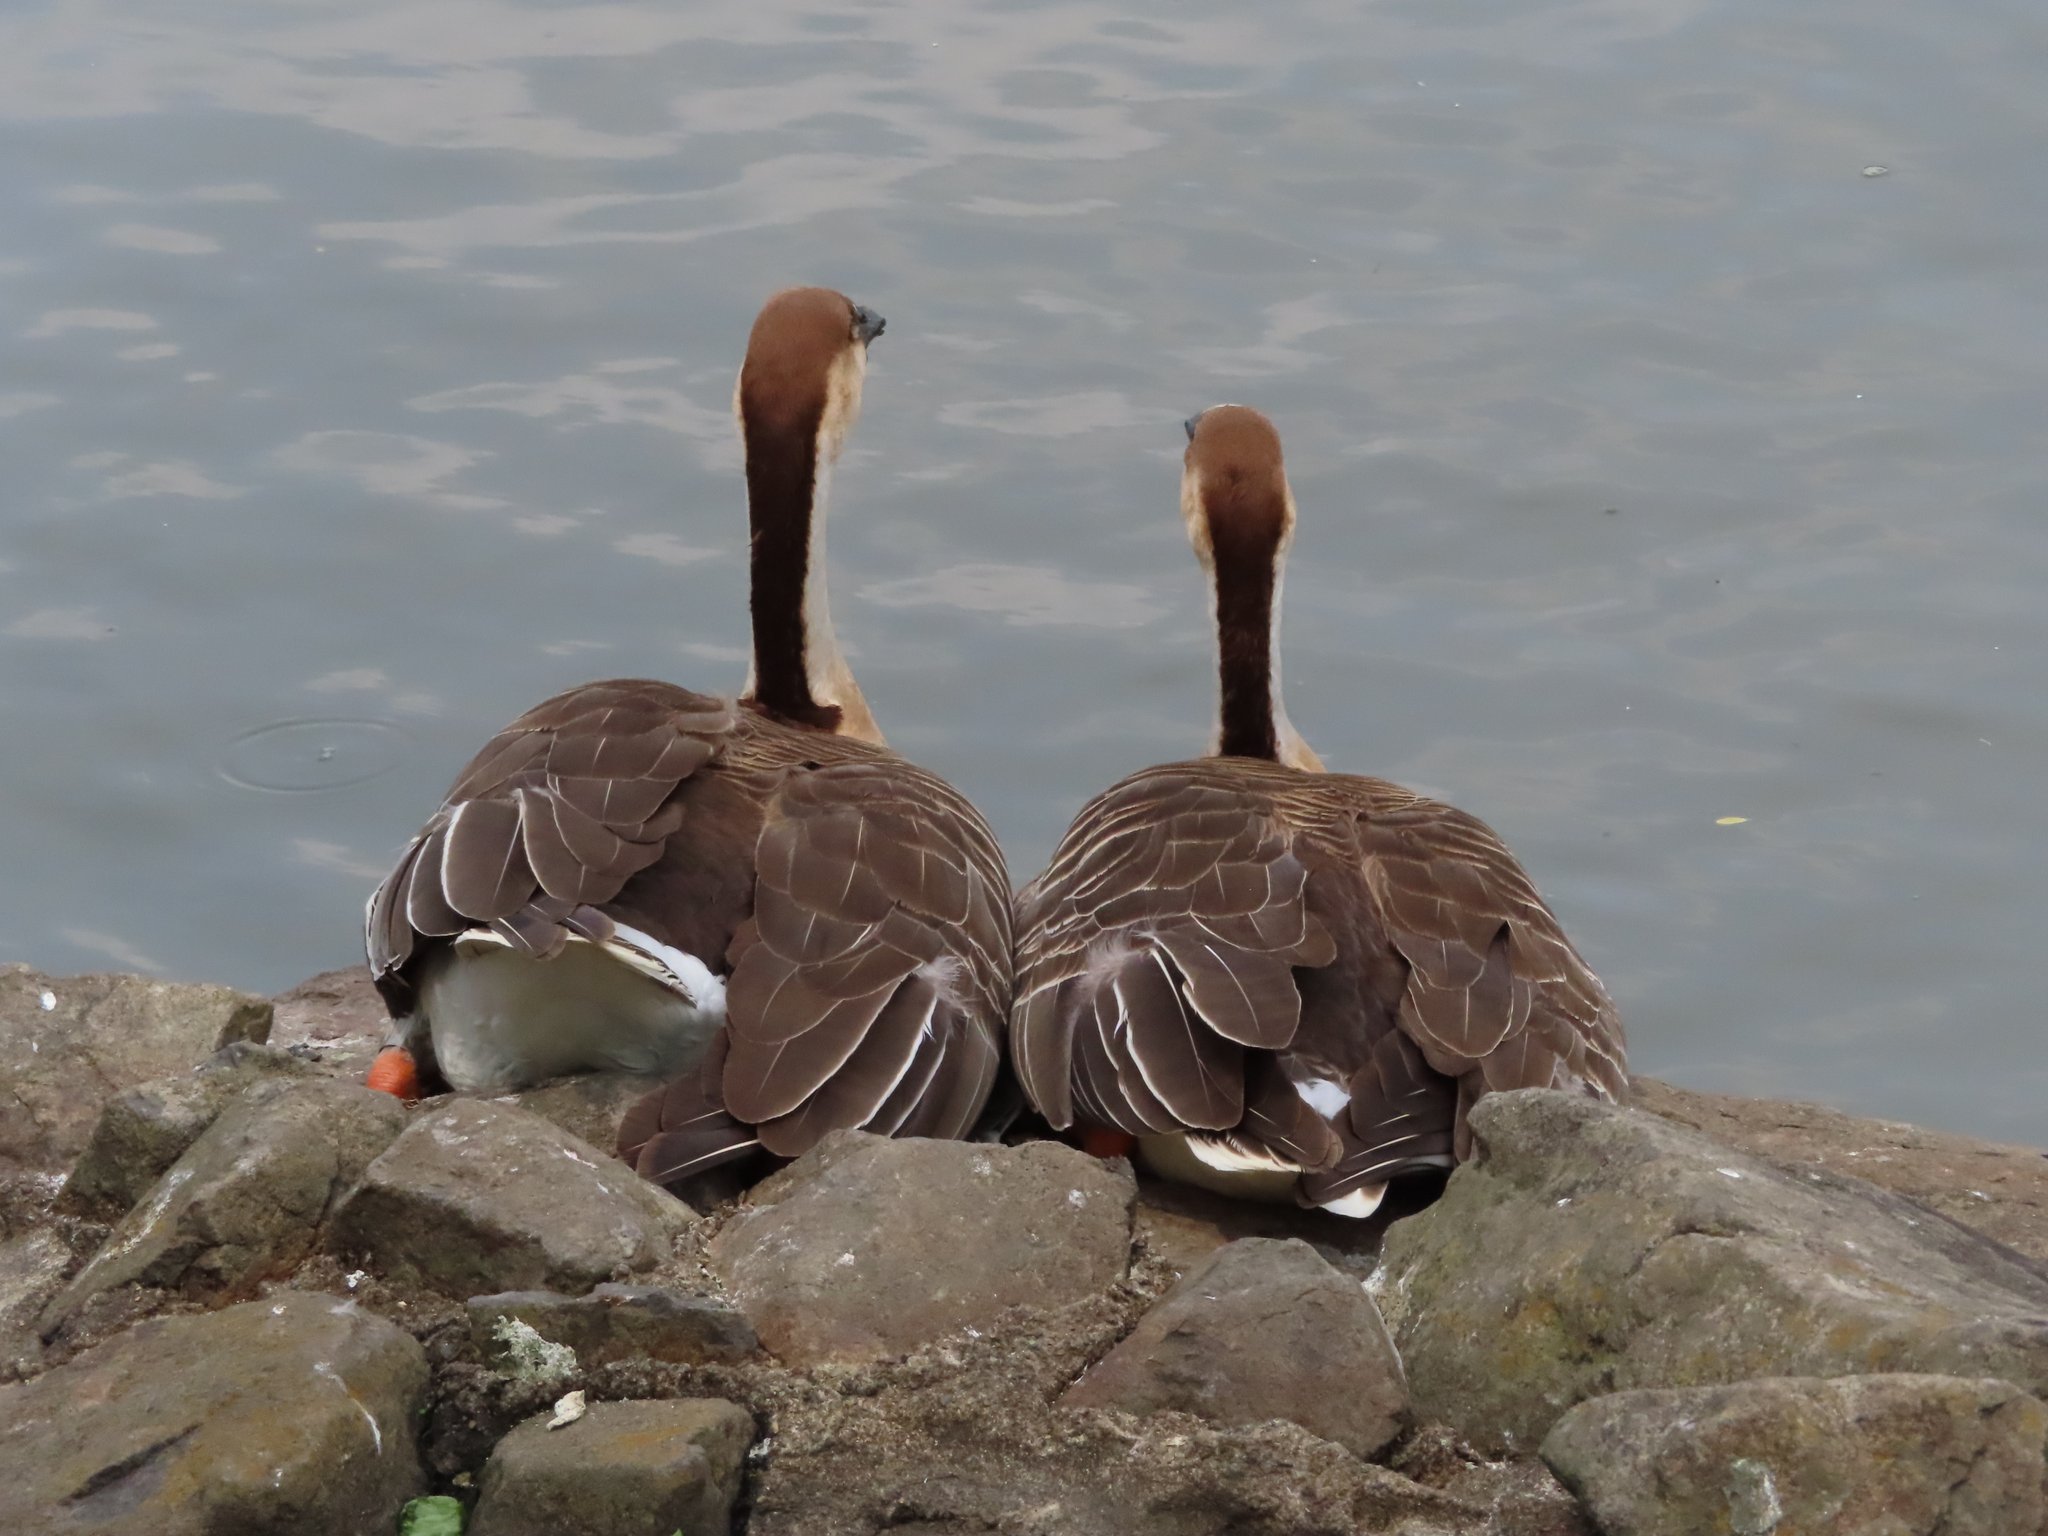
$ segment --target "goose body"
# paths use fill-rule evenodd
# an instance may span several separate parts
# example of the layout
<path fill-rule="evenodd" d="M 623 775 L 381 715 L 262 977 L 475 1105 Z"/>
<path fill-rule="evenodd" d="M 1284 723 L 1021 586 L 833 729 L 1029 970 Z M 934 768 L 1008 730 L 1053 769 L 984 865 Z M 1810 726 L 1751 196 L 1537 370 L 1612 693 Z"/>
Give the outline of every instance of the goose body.
<path fill-rule="evenodd" d="M 1212 580 L 1219 653 L 1220 718 L 1211 756 L 1134 773 L 1082 808 L 1044 872 L 1022 892 L 1011 1048 L 1024 1093 L 1055 1128 L 1127 1134 L 1157 1172 L 1251 1198 L 1285 1198 L 1359 1217 L 1376 1209 L 1390 1180 L 1452 1166 L 1469 1151 L 1468 1106 L 1487 1090 L 1532 1086 L 1574 1088 L 1612 1099 L 1626 1092 L 1623 1035 L 1613 1004 L 1503 842 L 1478 818 L 1376 778 L 1327 773 L 1288 721 L 1277 688 L 1281 572 L 1296 520 L 1275 430 L 1259 413 L 1230 405 L 1191 420 L 1182 501 L 1191 539 Z"/>
<path fill-rule="evenodd" d="M 394 1086 L 403 1086 L 407 1063 L 461 1091 L 501 1092 L 572 1071 L 618 1069 L 672 1076 L 627 1114 L 619 1152 L 645 1175 L 674 1187 L 749 1154 L 794 1157 L 834 1127 L 957 1138 L 971 1130 L 995 1083 L 1010 979 L 1009 885 L 992 831 L 962 795 L 887 749 L 834 641 L 824 595 L 823 520 L 828 471 L 858 410 L 866 346 L 882 322 L 829 289 L 779 293 L 757 319 L 735 397 L 748 466 L 754 664 L 737 701 L 640 678 L 593 683 L 556 695 L 511 723 L 480 750 L 370 900 L 365 923 L 371 970 L 393 1014 Z"/>

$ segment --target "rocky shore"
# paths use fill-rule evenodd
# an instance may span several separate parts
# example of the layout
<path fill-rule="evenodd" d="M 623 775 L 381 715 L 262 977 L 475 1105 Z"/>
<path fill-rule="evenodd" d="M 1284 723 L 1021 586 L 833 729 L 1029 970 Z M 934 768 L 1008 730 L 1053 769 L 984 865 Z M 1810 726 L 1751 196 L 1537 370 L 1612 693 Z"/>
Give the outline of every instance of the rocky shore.
<path fill-rule="evenodd" d="M 0 1531 L 327 1536 L 388 1532 L 985 1536 L 1701 1536 L 2048 1536 L 2048 1155 L 1799 1105 L 1698 1094 L 1643 1080 L 1629 1110 L 1537 1090 L 1488 1098 L 1472 1116 L 1478 1151 L 1432 1205 L 1372 1222 L 1210 1200 L 1044 1140 L 1000 1147 L 837 1135 L 736 1202 L 699 1213 L 634 1178 L 607 1150 L 637 1080 L 583 1078 L 496 1100 L 439 1099 L 409 1110 L 358 1085 L 383 1026 L 366 981 L 338 971 L 275 999 L 125 976 L 52 977 L 14 965 L 0 981 Z"/>

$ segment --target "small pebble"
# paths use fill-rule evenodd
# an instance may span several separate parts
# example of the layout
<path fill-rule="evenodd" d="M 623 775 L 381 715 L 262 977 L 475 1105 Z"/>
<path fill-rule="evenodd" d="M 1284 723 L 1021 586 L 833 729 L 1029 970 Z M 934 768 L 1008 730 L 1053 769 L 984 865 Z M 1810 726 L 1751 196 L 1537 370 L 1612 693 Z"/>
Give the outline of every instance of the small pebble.
<path fill-rule="evenodd" d="M 57 1001 L 55 994 L 49 990 L 45 990 L 40 993 L 39 1000 L 40 1006 L 43 1011 L 54 1011 Z"/>

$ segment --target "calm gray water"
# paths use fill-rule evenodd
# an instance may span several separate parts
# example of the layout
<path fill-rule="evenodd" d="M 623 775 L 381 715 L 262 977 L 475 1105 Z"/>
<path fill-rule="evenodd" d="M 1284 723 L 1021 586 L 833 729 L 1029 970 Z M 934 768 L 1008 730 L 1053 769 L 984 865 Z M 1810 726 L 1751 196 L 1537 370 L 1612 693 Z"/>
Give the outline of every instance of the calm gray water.
<path fill-rule="evenodd" d="M 1799 1096 L 2011 1138 L 2048 1139 L 2041 921 L 2048 908 L 2048 287 L 2048 15 L 2036 0 L 1939 7 L 1846 0 L 1414 0 L 1385 4 L 827 4 L 51 0 L 0 15 L 0 485 L 0 955 L 58 969 L 133 967 L 270 988 L 357 957 L 364 893 L 487 733 L 550 690 L 595 676 L 651 673 L 723 691 L 743 672 L 743 521 L 728 391 L 751 312 L 774 285 L 829 282 L 889 317 L 833 510 L 833 605 L 866 691 L 893 740 L 980 800 L 1027 877 L 1083 799 L 1129 769 L 1200 748 L 1210 712 L 1204 602 L 1175 508 L 1182 417 L 1222 398 L 1258 403 L 1281 423 L 1302 513 L 1285 634 L 1290 711 L 1327 761 L 1427 788 L 1489 818 L 1517 848 L 1623 1006 L 1636 1065 L 1699 1086 Z"/>

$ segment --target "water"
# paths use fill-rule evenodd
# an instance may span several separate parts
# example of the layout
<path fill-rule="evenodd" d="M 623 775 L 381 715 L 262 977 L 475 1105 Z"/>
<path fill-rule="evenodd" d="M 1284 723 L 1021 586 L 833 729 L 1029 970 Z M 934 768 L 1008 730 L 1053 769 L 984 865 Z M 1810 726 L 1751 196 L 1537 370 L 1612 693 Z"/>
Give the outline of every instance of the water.
<path fill-rule="evenodd" d="M 544 693 L 593 676 L 650 673 L 729 690 L 743 671 L 742 510 L 726 402 L 747 322 L 772 285 L 831 282 L 889 317 L 833 518 L 833 605 L 865 689 L 892 740 L 974 794 L 1028 876 L 1083 798 L 1128 769 L 1198 748 L 1211 708 L 1201 588 L 1175 514 L 1180 419 L 1219 398 L 1257 402 L 1281 422 L 1302 514 L 1285 633 L 1290 711 L 1326 760 L 1440 792 L 1501 828 L 1620 998 L 1637 1066 L 1699 1086 L 1794 1095 L 2011 1138 L 2048 1139 L 2039 917 L 2048 907 L 2048 669 L 2046 16 L 2032 0 L 1950 8 L 1680 0 L 1292 5 L 929 4 L 889 7 L 429 0 L 181 5 L 19 6 L 0 19 L 0 336 L 0 698 L 6 702 L 0 953 L 58 970 L 116 965 L 272 988 L 356 957 L 364 893 L 486 734 Z"/>

